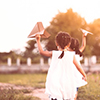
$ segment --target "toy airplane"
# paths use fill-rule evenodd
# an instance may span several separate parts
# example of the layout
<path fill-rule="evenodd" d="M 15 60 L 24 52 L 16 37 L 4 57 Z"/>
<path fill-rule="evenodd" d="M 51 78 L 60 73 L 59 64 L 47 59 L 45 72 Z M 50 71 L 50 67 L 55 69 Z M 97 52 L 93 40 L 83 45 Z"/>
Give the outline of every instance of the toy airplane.
<path fill-rule="evenodd" d="M 36 24 L 29 35 L 28 34 L 28 38 L 36 38 L 34 37 L 38 34 L 41 34 L 39 35 L 43 38 L 47 38 L 51 35 L 44 29 L 42 22 L 37 22 Z"/>
<path fill-rule="evenodd" d="M 93 35 L 94 34 L 81 28 L 81 30 L 84 34 L 85 32 L 85 35 L 89 34 Z"/>

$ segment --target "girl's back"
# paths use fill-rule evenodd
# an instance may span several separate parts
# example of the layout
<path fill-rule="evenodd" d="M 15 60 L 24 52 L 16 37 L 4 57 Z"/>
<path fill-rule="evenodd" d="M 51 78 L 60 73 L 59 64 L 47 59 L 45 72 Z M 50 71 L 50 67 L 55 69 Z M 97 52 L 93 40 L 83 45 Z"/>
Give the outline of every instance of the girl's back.
<path fill-rule="evenodd" d="M 48 72 L 46 84 L 46 91 L 49 95 L 50 93 L 52 97 L 56 97 L 61 99 L 62 98 L 66 99 L 71 98 L 72 98 L 76 95 L 74 95 L 76 92 L 76 87 L 75 89 L 76 85 L 74 80 L 73 67 L 73 60 L 74 52 L 66 51 L 65 50 L 64 55 L 62 59 L 60 59 L 58 58 L 62 51 L 53 51 L 52 54 L 52 59 L 50 67 Z"/>

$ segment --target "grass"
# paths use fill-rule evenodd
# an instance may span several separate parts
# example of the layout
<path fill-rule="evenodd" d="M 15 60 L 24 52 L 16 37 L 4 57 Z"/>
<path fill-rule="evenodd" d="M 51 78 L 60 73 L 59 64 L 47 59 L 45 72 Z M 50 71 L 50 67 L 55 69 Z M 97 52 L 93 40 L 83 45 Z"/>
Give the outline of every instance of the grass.
<path fill-rule="evenodd" d="M 5 74 L 0 74 L 0 82 L 6 83 L 10 83 L 18 85 L 32 86 L 36 88 L 43 88 L 45 87 L 46 75 L 47 74 L 7 74 L 3 75 Z M 100 74 L 98 73 L 94 74 L 91 74 L 87 75 L 88 79 L 88 83 L 87 85 L 80 88 L 79 87 L 77 100 L 100 100 Z M 37 98 L 33 99 L 26 99 L 29 100 L 39 100 L 39 98 L 35 99 Z M 25 99 L 12 99 L 15 100 L 27 100 Z M 1 99 L 4 100 L 6 99 Z M 14 89 L 13 91 L 15 91 Z M 8 100 L 7 98 L 6 100 Z"/>
<path fill-rule="evenodd" d="M 22 95 L 26 93 L 25 90 L 15 90 L 12 88 L 10 89 L 0 89 L 0 100 L 40 100 L 40 98 L 29 96 Z"/>
<path fill-rule="evenodd" d="M 0 74 L 0 82 L 5 83 L 9 83 L 18 85 L 31 86 L 35 88 L 44 88 L 45 87 L 46 75 L 47 74 Z"/>
<path fill-rule="evenodd" d="M 96 73 L 98 74 L 94 74 L 88 75 L 88 84 L 87 85 L 80 88 L 79 87 L 78 96 L 77 100 L 100 100 L 100 74 Z"/>

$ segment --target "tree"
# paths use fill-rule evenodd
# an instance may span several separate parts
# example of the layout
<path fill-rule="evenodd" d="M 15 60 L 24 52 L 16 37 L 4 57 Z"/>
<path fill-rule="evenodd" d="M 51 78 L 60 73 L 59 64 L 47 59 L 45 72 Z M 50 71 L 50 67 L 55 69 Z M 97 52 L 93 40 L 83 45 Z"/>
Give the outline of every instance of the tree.
<path fill-rule="evenodd" d="M 47 30 L 49 34 L 50 32 L 51 36 L 47 39 L 43 39 L 41 40 L 46 40 L 46 46 L 45 46 L 47 50 L 55 50 L 57 49 L 55 43 L 55 38 L 56 34 L 60 31 L 64 31 L 68 32 L 71 36 L 78 39 L 80 43 L 80 47 L 81 46 L 82 40 L 82 31 L 79 29 L 81 28 L 85 29 L 93 33 L 93 35 L 89 35 L 89 33 L 86 38 L 86 47 L 84 53 L 84 55 L 89 56 L 94 54 L 96 55 L 100 55 L 99 51 L 100 47 L 100 34 L 99 36 L 100 32 L 100 19 L 97 19 L 93 21 L 95 22 L 88 24 L 86 23 L 85 19 L 81 17 L 78 13 L 74 12 L 73 11 L 72 9 L 68 9 L 67 12 L 63 13 L 62 12 L 58 12 L 58 14 L 54 17 L 50 23 L 50 27 L 49 25 L 46 29 L 46 32 Z M 31 44 L 31 41 L 29 44 L 28 42 L 28 47 L 26 47 L 26 52 L 25 52 L 28 57 L 30 55 L 31 56 L 32 51 L 34 48 L 34 46 L 32 46 L 36 43 L 32 42 L 34 44 Z M 28 53 L 31 52 L 30 54 Z"/>
<path fill-rule="evenodd" d="M 81 33 L 80 28 L 86 28 L 87 26 L 87 24 L 84 18 L 83 18 L 75 12 L 74 13 L 72 9 L 68 9 L 66 13 L 62 13 L 60 12 L 54 17 L 50 23 L 50 27 L 49 25 L 46 29 L 51 35 L 51 37 L 50 37 L 46 46 L 47 49 L 49 50 L 56 49 L 55 43 L 54 39 L 55 41 L 55 35 L 60 31 L 64 31 L 68 32 L 71 36 L 79 39 L 81 45 L 82 35 L 82 31 Z"/>
<path fill-rule="evenodd" d="M 12 60 L 12 63 L 16 63 L 16 59 L 20 56 L 13 51 L 9 51 L 11 52 L 4 52 L 0 53 L 0 58 L 1 56 L 0 61 L 0 63 L 7 63 L 7 60 L 9 56 Z"/>
<path fill-rule="evenodd" d="M 27 42 L 27 46 L 24 48 L 26 49 L 24 53 L 24 57 L 26 58 L 31 57 L 29 58 L 34 58 L 35 54 L 33 52 L 34 48 L 35 50 L 35 45 L 36 41 L 33 39 L 34 40 L 30 40 Z"/>
<path fill-rule="evenodd" d="M 89 37 L 89 41 L 88 39 L 89 44 L 92 48 L 92 54 L 95 55 L 100 56 L 100 18 L 93 21 L 93 22 L 89 24 L 89 28 L 92 33 L 93 31 L 93 35 Z"/>

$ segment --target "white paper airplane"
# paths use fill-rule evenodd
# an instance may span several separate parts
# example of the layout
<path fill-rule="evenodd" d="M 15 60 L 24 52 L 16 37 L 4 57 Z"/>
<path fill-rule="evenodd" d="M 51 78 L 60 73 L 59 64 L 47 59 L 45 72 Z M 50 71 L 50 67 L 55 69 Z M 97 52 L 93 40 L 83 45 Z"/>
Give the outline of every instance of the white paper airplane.
<path fill-rule="evenodd" d="M 37 22 L 36 24 L 29 35 L 28 34 L 28 38 L 36 38 L 34 37 L 38 34 L 40 34 L 42 38 L 47 38 L 51 35 L 44 29 L 42 22 Z"/>
<path fill-rule="evenodd" d="M 81 28 L 81 30 L 84 34 L 85 32 L 85 37 L 88 33 L 89 34 L 93 35 L 94 34 L 90 32 Z"/>

